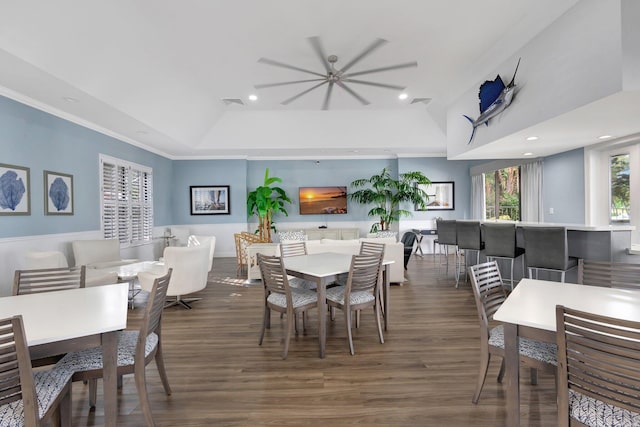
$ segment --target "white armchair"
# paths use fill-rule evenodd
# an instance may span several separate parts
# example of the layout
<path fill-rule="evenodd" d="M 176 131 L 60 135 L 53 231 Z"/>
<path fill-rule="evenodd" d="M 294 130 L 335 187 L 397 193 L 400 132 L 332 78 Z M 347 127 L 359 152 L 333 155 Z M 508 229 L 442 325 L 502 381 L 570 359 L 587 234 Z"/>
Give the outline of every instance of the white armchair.
<path fill-rule="evenodd" d="M 192 247 L 200 245 L 205 245 L 203 246 L 209 245 L 210 250 L 209 257 L 209 271 L 212 268 L 213 258 L 215 250 L 216 238 L 215 236 L 195 235 L 191 235 L 188 237 L 187 246 Z"/>
<path fill-rule="evenodd" d="M 176 299 L 165 306 L 181 305 L 186 308 L 191 309 L 190 303 L 201 298 L 181 298 L 184 296 L 201 290 L 206 288 L 210 263 L 210 246 L 200 245 L 191 247 L 166 247 L 163 254 L 164 260 L 164 271 L 160 273 L 142 272 L 138 274 L 138 277 L 141 288 L 146 291 L 151 291 L 154 280 L 158 277 L 163 276 L 171 268 L 173 269 L 167 293 L 167 297 L 176 297 Z"/>
<path fill-rule="evenodd" d="M 26 260 L 26 269 L 68 268 L 68 262 L 66 257 L 61 251 L 27 251 L 25 256 Z M 88 287 L 109 284 L 113 284 L 118 282 L 118 276 L 116 272 L 112 272 L 96 269 L 86 269 L 85 286 Z"/>

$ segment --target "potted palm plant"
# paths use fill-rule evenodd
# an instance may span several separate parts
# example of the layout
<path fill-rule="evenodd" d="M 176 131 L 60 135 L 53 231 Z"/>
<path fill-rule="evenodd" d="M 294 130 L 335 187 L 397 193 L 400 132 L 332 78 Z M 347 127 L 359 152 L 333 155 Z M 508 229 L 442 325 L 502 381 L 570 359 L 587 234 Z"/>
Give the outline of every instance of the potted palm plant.
<path fill-rule="evenodd" d="M 285 203 L 291 203 L 290 199 L 282 188 L 272 185 L 275 183 L 281 183 L 283 179 L 276 177 L 269 177 L 269 168 L 266 168 L 264 180 L 263 184 L 247 194 L 247 210 L 249 217 L 256 215 L 258 218 L 258 233 L 262 241 L 271 242 L 271 230 L 275 229 L 273 221 L 273 214 L 279 212 L 288 217 L 288 213 L 285 207 Z"/>
<path fill-rule="evenodd" d="M 362 204 L 371 204 L 375 206 L 367 213 L 371 217 L 378 217 L 379 221 L 375 224 L 379 230 L 388 230 L 391 224 L 398 221 L 402 217 L 410 217 L 413 213 L 399 207 L 402 202 L 410 202 L 422 209 L 426 209 L 426 204 L 428 200 L 428 194 L 415 184 L 430 184 L 431 180 L 418 171 L 408 172 L 399 174 L 398 179 L 394 179 L 387 168 L 384 168 L 380 174 L 373 175 L 369 178 L 357 179 L 351 183 L 351 187 L 358 189 L 348 195 L 350 199 Z"/>

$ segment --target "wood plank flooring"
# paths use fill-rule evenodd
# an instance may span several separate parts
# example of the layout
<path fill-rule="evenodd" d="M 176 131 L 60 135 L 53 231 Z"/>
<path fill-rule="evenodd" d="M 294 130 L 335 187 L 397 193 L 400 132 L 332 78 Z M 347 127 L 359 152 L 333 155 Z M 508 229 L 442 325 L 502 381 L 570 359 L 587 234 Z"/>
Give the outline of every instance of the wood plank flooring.
<path fill-rule="evenodd" d="M 207 288 L 198 294 L 204 299 L 195 303 L 192 310 L 175 307 L 166 309 L 163 316 L 163 329 L 165 362 L 173 395 L 165 396 L 154 362 L 147 367 L 147 382 L 155 421 L 158 426 L 350 426 L 505 426 L 505 389 L 496 379 L 500 363 L 498 359 L 492 361 L 480 402 L 475 406 L 471 400 L 477 378 L 479 358 L 479 327 L 473 295 L 468 283 L 455 290 L 453 276 L 445 277 L 443 268 L 440 273 L 432 256 L 411 257 L 404 285 L 391 287 L 391 323 L 383 344 L 379 343 L 372 311 L 363 312 L 360 329 L 354 330 L 355 357 L 349 354 L 343 317 L 337 316 L 334 322 L 328 321 L 326 359 L 318 358 L 317 311 L 310 311 L 306 333 L 292 340 L 287 361 L 282 359 L 283 322 L 276 313 L 272 314 L 272 329 L 267 331 L 262 347 L 257 345 L 261 323 L 263 290 L 260 283 L 248 286 L 236 277 L 235 258 L 216 258 Z M 541 375 L 537 386 L 528 384 L 528 372 L 523 368 L 521 390 L 521 422 L 523 426 L 552 426 L 556 424 L 554 377 Z M 103 408 L 100 393 L 96 410 L 91 412 L 88 405 L 88 385 L 73 383 L 73 425 L 103 426 Z M 133 376 L 126 376 L 119 397 L 118 426 L 139 426 L 145 424 L 140 410 Z M 128 317 L 130 329 L 138 325 L 145 301 L 142 294 Z"/>

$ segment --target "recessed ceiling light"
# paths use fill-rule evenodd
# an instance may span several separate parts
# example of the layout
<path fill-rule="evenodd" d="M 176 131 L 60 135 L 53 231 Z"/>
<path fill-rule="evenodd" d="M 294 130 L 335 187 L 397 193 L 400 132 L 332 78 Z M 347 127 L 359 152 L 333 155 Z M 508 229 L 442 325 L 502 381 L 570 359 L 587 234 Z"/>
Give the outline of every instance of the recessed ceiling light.
<path fill-rule="evenodd" d="M 78 102 L 78 99 L 68 96 L 67 97 L 63 97 L 64 100 L 71 103 L 75 103 Z"/>
<path fill-rule="evenodd" d="M 256 101 L 258 99 L 257 95 L 253 94 L 252 94 L 248 96 L 248 99 L 251 101 Z"/>
<path fill-rule="evenodd" d="M 612 135 L 602 135 L 597 138 L 601 139 L 607 139 L 612 137 Z"/>
<path fill-rule="evenodd" d="M 539 137 L 537 136 L 529 136 L 531 137 L 527 137 L 526 140 L 529 141 L 534 141 L 539 139 Z"/>
<path fill-rule="evenodd" d="M 527 152 L 522 154 L 525 156 L 531 156 L 534 154 L 531 152 Z"/>
<path fill-rule="evenodd" d="M 404 100 L 408 98 L 408 94 L 404 93 L 402 93 L 397 97 L 401 100 Z"/>

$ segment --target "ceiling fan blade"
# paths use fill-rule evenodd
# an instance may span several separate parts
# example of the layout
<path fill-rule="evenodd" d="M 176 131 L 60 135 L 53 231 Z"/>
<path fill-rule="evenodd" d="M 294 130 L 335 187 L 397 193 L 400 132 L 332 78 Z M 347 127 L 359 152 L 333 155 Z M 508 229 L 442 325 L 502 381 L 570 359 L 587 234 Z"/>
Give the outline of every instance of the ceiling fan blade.
<path fill-rule="evenodd" d="M 280 62 L 273 60 L 265 58 L 259 58 L 258 62 L 270 65 L 279 67 L 298 71 L 314 75 L 321 77 L 326 77 L 325 75 L 312 71 Z"/>
<path fill-rule="evenodd" d="M 397 90 L 403 90 L 407 87 L 406 86 L 402 86 L 396 85 L 365 81 L 347 78 L 348 79 L 344 79 L 343 77 L 342 81 L 347 82 L 367 85 Z"/>
<path fill-rule="evenodd" d="M 329 81 L 325 80 L 324 81 L 300 93 L 296 95 L 281 102 L 282 105 L 287 105 L 293 101 L 308 93 L 317 88 L 327 83 Z"/>
<path fill-rule="evenodd" d="M 329 81 L 329 83 L 323 104 L 322 109 L 323 110 L 328 110 L 332 91 L 334 83 L 333 81 Z"/>
<path fill-rule="evenodd" d="M 378 38 L 358 55 L 350 61 L 340 70 L 344 73 L 345 72 L 354 65 L 362 59 L 387 42 L 386 40 Z"/>
<path fill-rule="evenodd" d="M 371 103 L 365 99 L 358 94 L 346 85 L 343 83 L 337 80 L 336 84 L 337 84 L 355 98 L 359 101 L 364 105 L 368 105 Z"/>
<path fill-rule="evenodd" d="M 323 48 L 319 37 L 315 36 L 313 37 L 309 37 L 308 39 L 314 51 L 317 55 L 321 61 L 327 73 L 330 73 L 331 71 L 330 65 L 327 60 L 327 56 Z"/>
<path fill-rule="evenodd" d="M 326 79 L 322 78 L 324 79 L 310 79 L 293 81 L 281 82 L 277 83 L 259 84 L 253 86 L 257 89 L 260 89 L 279 86 L 302 83 L 326 80 Z"/>
<path fill-rule="evenodd" d="M 368 74 L 386 71 L 405 68 L 417 67 L 418 63 L 416 61 L 411 62 L 378 68 L 351 73 L 343 77 L 348 77 L 366 74 Z"/>

